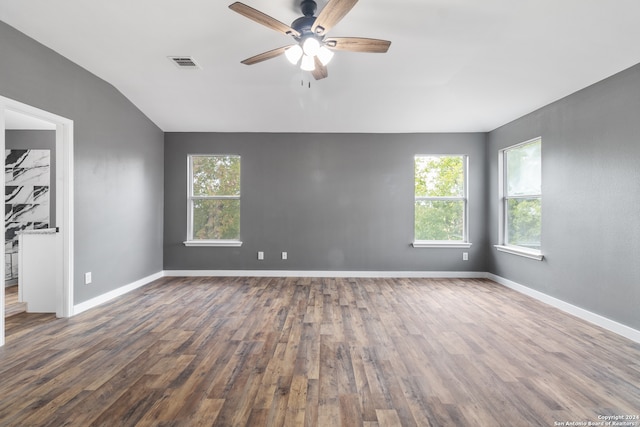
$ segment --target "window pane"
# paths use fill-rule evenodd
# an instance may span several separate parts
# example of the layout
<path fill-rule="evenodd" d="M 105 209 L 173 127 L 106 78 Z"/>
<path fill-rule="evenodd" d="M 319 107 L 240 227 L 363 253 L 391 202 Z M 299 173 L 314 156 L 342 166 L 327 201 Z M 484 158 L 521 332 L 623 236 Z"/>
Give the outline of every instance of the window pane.
<path fill-rule="evenodd" d="M 438 240 L 459 241 L 463 241 L 464 213 L 465 206 L 462 200 L 449 201 L 437 200 L 417 200 L 415 203 L 415 230 L 414 232 L 415 240 Z"/>
<path fill-rule="evenodd" d="M 193 190 L 193 196 L 240 196 L 240 156 L 192 156 Z"/>
<path fill-rule="evenodd" d="M 537 141 L 505 151 L 506 157 L 506 188 L 507 196 L 534 195 L 541 194 L 541 140 Z"/>
<path fill-rule="evenodd" d="M 240 200 L 234 199 L 230 200 L 193 200 L 193 239 L 214 240 L 222 239 L 227 240 L 238 240 L 240 237 Z"/>
<path fill-rule="evenodd" d="M 541 199 L 507 199 L 507 223 L 506 244 L 515 245 L 538 250 L 541 248 Z"/>
<path fill-rule="evenodd" d="M 464 197 L 464 156 L 415 156 L 415 197 Z"/>

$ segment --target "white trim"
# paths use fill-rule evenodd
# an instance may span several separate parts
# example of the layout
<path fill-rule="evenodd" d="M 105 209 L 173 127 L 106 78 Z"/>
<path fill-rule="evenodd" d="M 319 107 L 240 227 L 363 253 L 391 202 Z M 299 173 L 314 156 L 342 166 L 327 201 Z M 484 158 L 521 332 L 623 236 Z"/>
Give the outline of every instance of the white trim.
<path fill-rule="evenodd" d="M 454 241 L 450 242 L 444 241 L 414 241 L 411 245 L 415 248 L 470 248 L 472 245 L 472 243 L 466 242 Z"/>
<path fill-rule="evenodd" d="M 498 251 L 536 260 L 541 262 L 544 258 L 544 255 L 540 251 L 532 250 L 524 248 L 512 246 L 498 245 L 493 245 Z"/>
<path fill-rule="evenodd" d="M 63 207 L 56 205 L 56 218 L 62 237 L 62 253 L 58 265 L 62 265 L 62 272 L 61 276 L 63 283 L 60 288 L 63 294 L 60 300 L 61 304 L 57 313 L 58 317 L 69 317 L 73 315 L 74 281 L 74 187 L 74 122 L 66 119 L 65 123 L 57 122 L 56 127 L 56 164 L 63 167 L 56 170 L 56 190 L 62 193 L 57 200 L 61 198 Z"/>
<path fill-rule="evenodd" d="M 303 277 L 320 278 L 327 277 L 350 278 L 486 278 L 486 272 L 431 271 L 329 271 L 307 270 L 165 270 L 164 275 L 168 277 Z"/>
<path fill-rule="evenodd" d="M 499 150 L 498 153 L 498 237 L 498 241 L 501 246 L 505 241 L 505 228 L 506 220 L 505 216 L 506 214 L 504 206 L 504 191 L 505 181 L 504 150 Z"/>
<path fill-rule="evenodd" d="M 523 142 L 518 143 L 504 148 L 500 151 L 507 151 L 511 149 L 519 148 L 526 145 L 536 142 L 538 140 L 542 141 L 542 137 L 543 136 L 539 135 Z"/>
<path fill-rule="evenodd" d="M 242 242 L 234 240 L 197 240 L 193 238 L 193 204 L 195 200 L 237 200 L 241 203 L 242 174 L 240 177 L 240 194 L 236 195 L 210 196 L 193 196 L 193 157 L 235 157 L 241 160 L 242 156 L 238 154 L 187 154 L 187 240 L 183 242 L 185 246 L 193 246 L 236 247 L 241 246 Z M 242 171 L 242 167 L 240 164 L 240 174 Z"/>
<path fill-rule="evenodd" d="M 505 157 L 508 151 L 539 141 L 542 150 L 542 136 L 538 136 L 528 140 L 499 150 L 498 154 L 498 239 L 499 245 L 495 245 L 500 251 L 535 259 L 542 260 L 542 255 L 538 253 L 534 254 L 528 253 L 526 250 L 522 251 L 514 250 L 512 246 L 507 245 L 507 213 L 506 204 L 508 198 L 512 199 L 517 197 L 508 197 L 505 190 L 506 182 L 506 162 Z M 540 194 L 535 195 L 519 196 L 518 198 L 526 197 L 531 198 L 535 197 L 542 200 L 542 185 Z M 542 161 L 542 151 L 541 152 L 541 163 Z M 499 246 L 503 249 L 497 247 Z"/>
<path fill-rule="evenodd" d="M 115 298 L 123 295 L 148 284 L 160 278 L 164 277 L 164 272 L 158 272 L 129 284 L 108 292 L 99 296 L 78 304 L 73 307 L 73 314 L 76 315 L 107 302 Z"/>
<path fill-rule="evenodd" d="M 468 240 L 470 235 L 469 227 L 470 223 L 469 218 L 469 154 L 416 154 L 414 157 L 414 165 L 413 169 L 414 177 L 414 213 L 413 222 L 415 227 L 416 218 L 415 213 L 416 201 L 420 200 L 443 201 L 459 201 L 463 202 L 463 241 Z M 415 192 L 416 159 L 426 157 L 461 157 L 463 160 L 463 197 L 432 197 L 424 196 L 416 197 Z M 418 240 L 413 242 L 412 246 L 416 248 L 445 248 L 456 247 L 439 241 L 433 241 L 435 244 L 430 241 L 420 241 Z M 468 246 L 456 246 L 460 248 L 468 248 L 471 244 Z M 458 244 L 468 244 L 463 242 Z M 415 237 L 415 229 L 414 231 L 414 239 Z"/>
<path fill-rule="evenodd" d="M 640 343 L 640 331 L 600 315 L 594 313 L 538 291 L 510 280 L 501 277 L 491 273 L 487 273 L 486 277 L 497 283 L 538 300 L 595 325 L 634 341 Z"/>
<path fill-rule="evenodd" d="M 190 247 L 239 247 L 242 245 L 242 241 L 230 240 L 189 240 L 183 242 L 184 245 Z"/>

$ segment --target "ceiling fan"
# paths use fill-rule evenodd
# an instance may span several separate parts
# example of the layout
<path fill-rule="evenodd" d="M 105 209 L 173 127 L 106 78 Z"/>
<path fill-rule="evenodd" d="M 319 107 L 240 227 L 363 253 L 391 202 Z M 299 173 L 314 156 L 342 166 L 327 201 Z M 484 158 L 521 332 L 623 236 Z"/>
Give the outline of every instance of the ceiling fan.
<path fill-rule="evenodd" d="M 291 63 L 295 65 L 300 64 L 301 70 L 310 71 L 316 81 L 328 77 L 327 65 L 333 56 L 333 50 L 373 53 L 386 53 L 392 42 L 378 39 L 351 37 L 326 37 L 326 33 L 333 27 L 354 7 L 358 0 L 330 0 L 316 18 L 317 5 L 315 0 L 302 0 L 300 5 L 303 16 L 297 19 L 289 26 L 255 9 L 240 2 L 235 2 L 228 7 L 232 10 L 252 20 L 281 33 L 293 37 L 296 43 L 285 46 L 255 55 L 240 62 L 244 64 L 252 65 L 284 54 Z"/>

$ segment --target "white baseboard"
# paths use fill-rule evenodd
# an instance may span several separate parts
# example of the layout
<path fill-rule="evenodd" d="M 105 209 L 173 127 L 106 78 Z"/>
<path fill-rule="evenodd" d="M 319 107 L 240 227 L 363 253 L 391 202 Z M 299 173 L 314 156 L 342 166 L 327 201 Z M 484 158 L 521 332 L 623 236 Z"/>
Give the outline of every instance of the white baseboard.
<path fill-rule="evenodd" d="M 74 305 L 72 315 L 76 315 L 92 308 L 96 307 L 117 297 L 132 291 L 160 278 L 164 277 L 164 272 L 161 271 L 134 282 L 111 291 L 76 305 Z"/>
<path fill-rule="evenodd" d="M 640 343 L 640 331 L 584 309 L 561 300 L 520 284 L 493 274 L 487 272 L 486 277 L 504 286 L 531 297 L 598 326 L 634 341 Z"/>
<path fill-rule="evenodd" d="M 343 271 L 279 270 L 165 270 L 164 275 L 168 277 L 314 277 L 321 278 L 326 277 L 349 278 L 486 278 L 488 273 L 482 272 L 437 271 Z"/>

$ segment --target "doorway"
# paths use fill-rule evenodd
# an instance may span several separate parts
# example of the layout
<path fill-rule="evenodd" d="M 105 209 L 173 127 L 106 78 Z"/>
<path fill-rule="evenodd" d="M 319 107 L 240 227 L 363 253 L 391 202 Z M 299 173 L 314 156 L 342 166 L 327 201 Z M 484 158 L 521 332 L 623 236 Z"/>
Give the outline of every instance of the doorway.
<path fill-rule="evenodd" d="M 50 218 L 55 218 L 55 224 L 60 234 L 60 238 L 56 240 L 54 252 L 55 276 L 52 280 L 55 296 L 55 312 L 57 317 L 69 317 L 73 315 L 73 158 L 73 122 L 68 119 L 4 97 L 0 96 L 0 152 L 4 152 L 7 147 L 6 142 L 6 129 L 31 128 L 48 129 L 55 133 L 55 142 L 50 161 L 55 170 L 51 175 L 51 183 L 55 190 L 55 194 L 51 193 L 51 203 L 54 208 Z M 3 290 L 0 294 L 0 307 L 4 308 L 6 303 L 4 290 L 7 273 L 5 269 L 11 266 L 5 262 L 0 264 L 0 274 Z M 4 314 L 0 318 L 0 346 L 4 345 L 5 323 Z M 0 174 L 0 184 L 5 188 L 5 174 Z M 2 156 L 2 166 L 5 170 L 6 156 Z M 6 225 L 3 221 L 3 231 L 6 239 Z"/>

